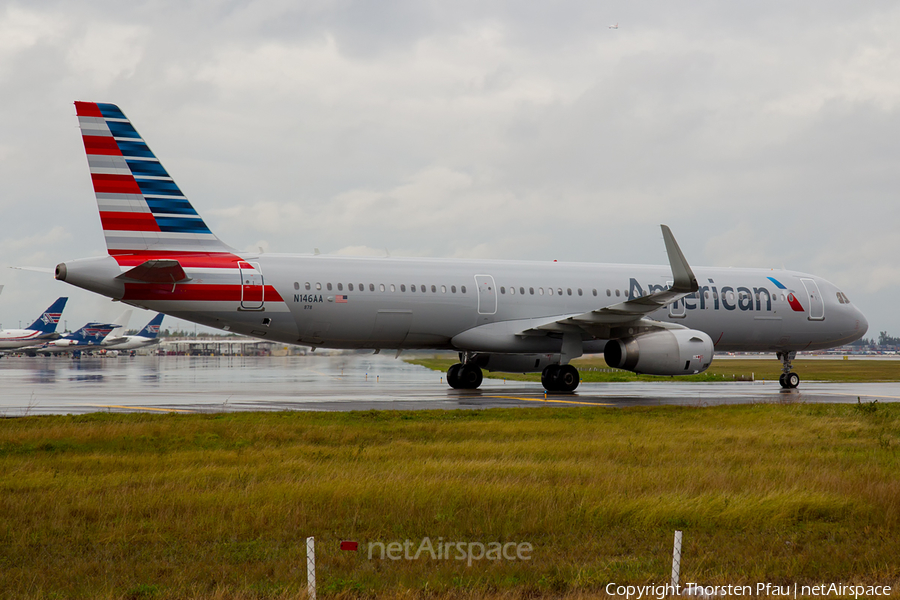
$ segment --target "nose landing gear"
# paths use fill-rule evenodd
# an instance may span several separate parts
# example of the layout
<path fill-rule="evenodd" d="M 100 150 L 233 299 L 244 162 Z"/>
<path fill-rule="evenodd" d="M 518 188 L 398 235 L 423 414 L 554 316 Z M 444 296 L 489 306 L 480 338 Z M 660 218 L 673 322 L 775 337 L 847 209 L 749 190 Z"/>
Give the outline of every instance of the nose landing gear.
<path fill-rule="evenodd" d="M 780 352 L 775 355 L 783 362 L 783 371 L 779 379 L 779 383 L 783 389 L 794 389 L 798 387 L 800 382 L 800 377 L 796 373 L 792 372 L 792 361 L 796 356 L 796 352 L 791 351 L 789 352 Z"/>

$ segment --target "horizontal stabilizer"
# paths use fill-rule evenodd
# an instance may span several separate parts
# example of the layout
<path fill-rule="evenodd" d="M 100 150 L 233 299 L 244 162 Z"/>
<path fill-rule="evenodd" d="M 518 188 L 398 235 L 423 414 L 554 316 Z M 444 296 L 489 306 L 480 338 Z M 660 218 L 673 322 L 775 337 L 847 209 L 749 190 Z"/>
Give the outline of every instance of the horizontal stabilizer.
<path fill-rule="evenodd" d="M 142 282 L 147 283 L 183 283 L 191 280 L 186 274 L 183 268 L 177 260 L 165 259 L 153 259 L 145 262 L 116 277 L 116 279 Z"/>
<path fill-rule="evenodd" d="M 9 268 L 13 269 L 51 274 L 53 274 L 55 269 L 44 267 L 21 266 L 10 266 Z M 0 289 L 2 289 L 1 285 Z"/>

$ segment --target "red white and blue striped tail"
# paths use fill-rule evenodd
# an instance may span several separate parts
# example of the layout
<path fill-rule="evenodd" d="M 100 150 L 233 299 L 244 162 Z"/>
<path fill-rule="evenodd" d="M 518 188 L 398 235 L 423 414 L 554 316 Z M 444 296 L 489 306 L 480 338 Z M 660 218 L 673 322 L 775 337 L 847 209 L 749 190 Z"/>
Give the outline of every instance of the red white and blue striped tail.
<path fill-rule="evenodd" d="M 75 102 L 76 108 L 109 254 L 115 256 L 127 255 L 204 254 L 231 253 L 235 251 L 214 235 L 121 110 L 112 103 Z"/>

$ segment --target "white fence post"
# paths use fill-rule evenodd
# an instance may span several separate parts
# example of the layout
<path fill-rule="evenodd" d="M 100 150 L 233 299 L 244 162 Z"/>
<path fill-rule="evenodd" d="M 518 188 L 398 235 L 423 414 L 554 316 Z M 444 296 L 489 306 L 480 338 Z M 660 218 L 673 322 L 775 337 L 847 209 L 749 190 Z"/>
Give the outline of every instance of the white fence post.
<path fill-rule="evenodd" d="M 316 600 L 316 590 L 315 567 L 315 556 L 314 537 L 308 537 L 306 541 L 307 543 L 307 557 L 308 579 L 308 600 Z"/>
<path fill-rule="evenodd" d="M 676 530 L 674 537 L 673 559 L 672 566 L 672 577 L 671 582 L 673 593 L 678 594 L 682 548 L 682 531 Z"/>

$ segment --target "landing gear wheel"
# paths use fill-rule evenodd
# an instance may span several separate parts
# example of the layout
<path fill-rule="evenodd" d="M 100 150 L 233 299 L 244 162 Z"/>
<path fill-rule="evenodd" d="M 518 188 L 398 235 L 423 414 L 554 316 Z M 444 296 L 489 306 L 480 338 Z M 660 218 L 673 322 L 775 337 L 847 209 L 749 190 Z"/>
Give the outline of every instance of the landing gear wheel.
<path fill-rule="evenodd" d="M 788 352 L 779 352 L 775 355 L 783 362 L 782 373 L 778 380 L 783 389 L 794 389 L 798 387 L 800 382 L 799 376 L 791 370 L 792 366 L 792 362 L 796 356 L 796 351 L 790 351 Z"/>
<path fill-rule="evenodd" d="M 481 369 L 472 364 L 462 365 L 458 373 L 458 379 L 460 383 L 459 389 L 477 389 L 481 384 L 483 380 L 483 375 Z"/>
<path fill-rule="evenodd" d="M 556 384 L 557 386 L 557 380 L 560 370 L 560 366 L 552 363 L 543 369 L 541 377 L 541 382 L 546 391 L 557 391 Z"/>
<path fill-rule="evenodd" d="M 800 380 L 799 375 L 793 372 L 787 374 L 784 378 L 784 383 L 786 388 L 790 389 L 794 389 L 799 386 Z"/>
<path fill-rule="evenodd" d="M 578 386 L 580 382 L 580 377 L 576 368 L 571 365 L 564 365 L 559 367 L 558 373 L 555 381 L 557 391 L 566 392 L 573 392 Z"/>
<path fill-rule="evenodd" d="M 453 365 L 448 369 L 447 374 L 447 382 L 452 388 L 457 389 L 461 389 L 461 383 L 459 374 L 460 370 L 463 366 L 462 364 L 458 363 Z"/>

